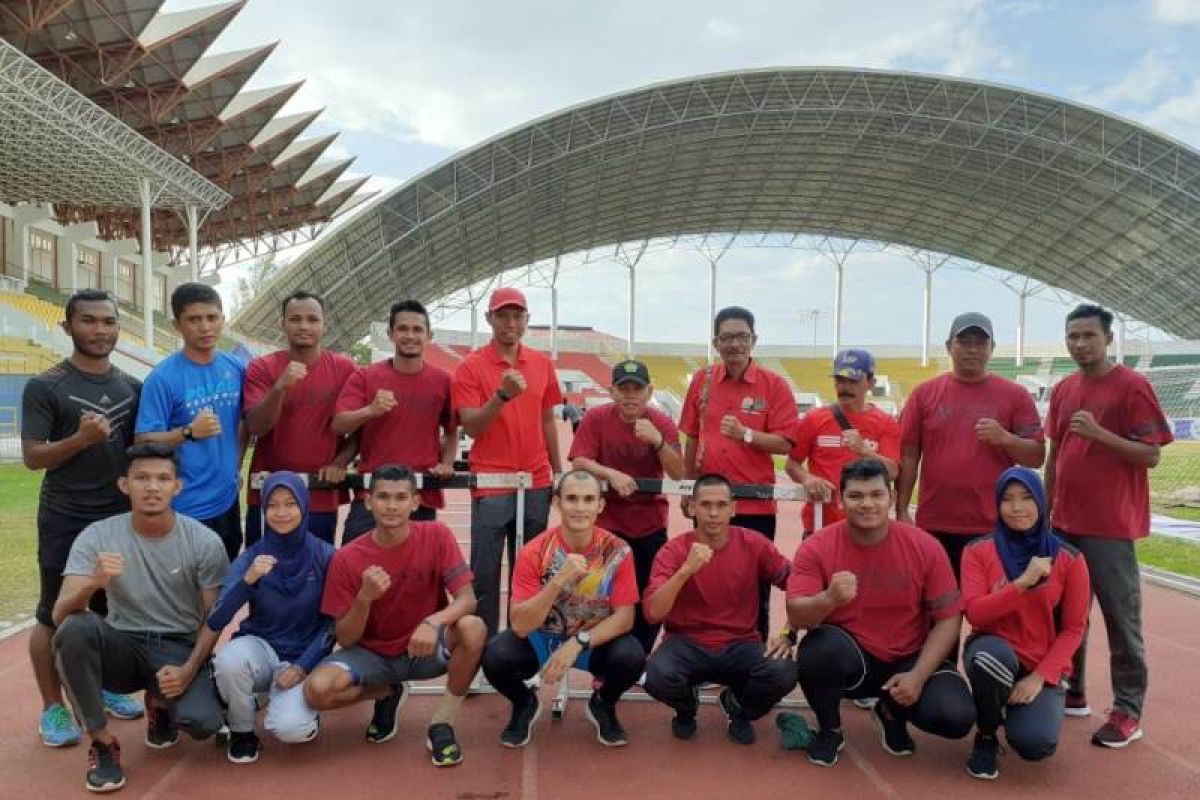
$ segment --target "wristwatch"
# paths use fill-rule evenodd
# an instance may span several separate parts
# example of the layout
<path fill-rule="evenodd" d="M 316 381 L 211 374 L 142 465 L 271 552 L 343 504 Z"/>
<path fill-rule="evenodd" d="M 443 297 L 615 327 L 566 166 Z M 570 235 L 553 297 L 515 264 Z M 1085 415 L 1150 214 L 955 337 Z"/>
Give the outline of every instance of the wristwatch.
<path fill-rule="evenodd" d="M 191 426 L 184 426 L 182 429 L 182 434 L 185 441 L 195 441 L 195 439 Z"/>
<path fill-rule="evenodd" d="M 507 403 L 511 398 L 503 389 L 497 389 L 496 394 L 497 398 L 503 403 Z"/>
<path fill-rule="evenodd" d="M 591 636 L 589 631 L 579 631 L 574 638 L 576 642 L 580 645 L 583 651 L 587 651 L 591 645 Z"/>
<path fill-rule="evenodd" d="M 749 428 L 745 428 L 743 433 L 742 438 L 745 444 L 749 445 L 753 444 L 753 430 Z"/>

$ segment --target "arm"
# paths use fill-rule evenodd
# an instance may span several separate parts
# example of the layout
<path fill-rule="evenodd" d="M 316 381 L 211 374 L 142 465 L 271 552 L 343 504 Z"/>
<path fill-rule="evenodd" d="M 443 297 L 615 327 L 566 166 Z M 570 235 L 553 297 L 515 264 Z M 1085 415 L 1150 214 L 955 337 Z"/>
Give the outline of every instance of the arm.
<path fill-rule="evenodd" d="M 364 632 L 372 601 L 360 590 L 347 612 L 336 620 L 334 628 L 334 635 L 337 644 L 343 648 L 348 648 L 356 645 Z"/>
<path fill-rule="evenodd" d="M 250 552 L 246 551 L 237 557 L 231 566 L 216 602 L 207 620 L 207 626 L 219 633 L 232 622 L 234 615 L 253 597 L 261 572 L 251 576 L 247 574 L 247 569 L 251 563 Z"/>
<path fill-rule="evenodd" d="M 1086 562 L 1081 556 L 1074 556 L 1066 572 L 1064 592 L 1060 600 L 1060 612 L 1061 626 L 1055 639 L 1035 669 L 1036 673 L 1043 677 L 1048 684 L 1056 684 L 1070 666 L 1073 655 L 1080 645 L 1086 628 L 1091 599 L 1089 577 Z"/>
<path fill-rule="evenodd" d="M 660 463 L 666 476 L 673 480 L 681 480 L 685 474 L 685 467 L 683 458 L 680 453 L 677 446 L 665 442 L 656 451 Z"/>
<path fill-rule="evenodd" d="M 539 589 L 538 593 L 526 600 L 511 604 L 509 611 L 509 627 L 518 637 L 525 638 L 533 631 L 542 625 L 560 592 L 569 590 L 573 584 L 567 576 L 561 571 Z"/>
<path fill-rule="evenodd" d="M 896 518 L 901 521 L 911 522 L 909 509 L 913 492 L 916 485 L 921 454 L 919 448 L 915 446 L 906 446 L 902 450 L 898 474 L 896 480 Z"/>
<path fill-rule="evenodd" d="M 465 616 L 473 613 L 476 607 L 476 597 L 471 583 L 467 582 L 454 594 L 451 602 L 441 610 L 427 617 L 426 620 L 434 625 L 442 625 L 447 626 L 452 625 Z"/>
<path fill-rule="evenodd" d="M 933 675 L 957 645 L 959 640 L 962 618 L 962 614 L 956 614 L 950 617 L 937 621 L 932 627 L 921 650 L 919 657 L 911 672 L 918 677 L 922 685 Z"/>
<path fill-rule="evenodd" d="M 1054 496 L 1054 491 L 1056 479 L 1056 463 L 1058 446 L 1056 440 L 1050 439 L 1048 445 L 1048 449 L 1044 472 L 1044 484 L 1047 504 L 1046 513 L 1047 520 L 1051 519 L 1051 513 L 1053 508 Z"/>
<path fill-rule="evenodd" d="M 474 439 L 479 438 L 499 415 L 506 402 L 500 399 L 497 394 L 493 394 L 483 406 L 475 408 L 459 408 L 458 413 L 462 428 Z"/>
<path fill-rule="evenodd" d="M 105 586 L 95 575 L 66 575 L 63 580 L 59 595 L 52 611 L 52 618 L 55 625 L 61 625 L 69 615 L 87 610 L 89 601 L 94 593 Z"/>
<path fill-rule="evenodd" d="M 379 409 L 374 401 L 356 410 L 336 413 L 332 419 L 330 426 L 332 431 L 340 435 L 347 436 L 355 432 L 364 425 L 387 411 Z"/>
<path fill-rule="evenodd" d="M 109 428 L 106 418 L 99 415 L 84 416 L 81 420 L 80 427 L 74 434 L 64 439 L 52 442 L 38 441 L 23 437 L 21 441 L 22 456 L 24 464 L 30 470 L 52 469 L 65 463 L 86 449 L 107 439 Z"/>
<path fill-rule="evenodd" d="M 1005 452 L 1016 464 L 1036 469 L 1042 465 L 1045 457 L 1045 446 L 1043 442 L 1018 436 L 1009 432 L 1001 446 Z"/>
<path fill-rule="evenodd" d="M 556 475 L 562 473 L 562 455 L 558 439 L 558 428 L 552 408 L 544 408 L 542 412 L 542 427 L 552 472 Z"/>
<path fill-rule="evenodd" d="M 332 649 L 334 642 L 333 630 L 334 625 L 331 619 L 322 614 L 320 617 L 321 623 L 312 639 L 293 665 L 303 670 L 305 674 L 310 673 L 313 669 Z"/>
<path fill-rule="evenodd" d="M 684 585 L 712 559 L 712 548 L 698 542 L 693 542 L 685 560 L 673 574 L 654 589 L 648 589 L 643 601 L 643 615 L 650 624 L 660 624 L 670 613 Z M 656 557 L 655 572 L 658 572 L 659 565 Z M 653 576 L 651 582 L 655 583 Z"/>
<path fill-rule="evenodd" d="M 1150 469 L 1158 465 L 1160 458 L 1160 445 L 1151 443 L 1147 443 L 1125 438 L 1101 426 L 1093 420 L 1096 429 L 1087 437 L 1104 445 L 1115 452 L 1121 459 L 1134 466 Z"/>
<path fill-rule="evenodd" d="M 221 633 L 202 623 L 192 650 L 187 660 L 181 665 L 166 665 L 159 668 L 156 673 L 156 677 L 159 689 L 166 698 L 174 698 L 183 695 L 201 669 L 207 661 Z M 202 609 L 206 617 L 209 609 L 216 603 L 218 589 L 201 589 Z"/>
<path fill-rule="evenodd" d="M 451 420 L 443 428 L 439 457 L 439 464 L 448 471 L 452 473 L 457 455 L 459 435 L 459 426 Z"/>
<path fill-rule="evenodd" d="M 794 629 L 810 629 L 818 626 L 840 606 L 831 593 L 830 588 L 826 589 L 814 595 L 806 596 L 789 597 L 786 602 L 787 619 L 790 626 Z"/>
<path fill-rule="evenodd" d="M 597 478 L 607 483 L 609 487 L 624 495 L 631 494 L 636 488 L 631 477 L 618 470 L 604 466 L 594 459 L 582 456 L 577 456 L 571 459 L 572 468 L 585 470 Z"/>
<path fill-rule="evenodd" d="M 688 437 L 685 442 L 683 460 L 685 478 L 693 479 L 698 477 L 698 466 L 696 462 L 697 456 L 697 442 L 695 438 Z"/>
<path fill-rule="evenodd" d="M 296 361 L 290 362 L 276 380 L 270 382 L 268 368 L 261 360 L 256 359 L 248 366 L 245 377 L 244 394 L 249 395 L 245 405 L 244 416 L 248 432 L 255 436 L 262 436 L 269 432 L 278 421 L 286 395 L 289 389 L 307 376 L 307 368 L 303 363 Z"/>
<path fill-rule="evenodd" d="M 965 617 L 974 628 L 988 629 L 996 625 L 1002 617 L 1017 609 L 1021 596 L 1026 588 L 1020 579 L 1007 583 L 997 591 L 992 591 L 984 561 L 984 552 L 995 546 L 989 543 L 965 549 L 962 558 L 961 577 L 962 597 L 965 608 Z"/>

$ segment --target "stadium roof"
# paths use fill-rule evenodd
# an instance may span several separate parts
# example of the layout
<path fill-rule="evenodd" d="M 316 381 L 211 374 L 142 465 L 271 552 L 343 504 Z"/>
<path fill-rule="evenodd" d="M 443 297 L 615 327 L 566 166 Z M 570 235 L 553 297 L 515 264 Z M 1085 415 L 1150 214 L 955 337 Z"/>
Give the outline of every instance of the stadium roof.
<path fill-rule="evenodd" d="M 235 328 L 265 339 L 277 337 L 277 301 L 297 285 L 324 294 L 339 322 L 333 344 L 353 342 L 401 295 L 431 301 L 508 269 L 608 244 L 711 233 L 801 232 L 908 245 L 1010 270 L 1106 304 L 1176 335 L 1200 339 L 1200 308 L 1194 283 L 1200 245 L 1200 153 L 1126 119 L 1043 94 L 960 78 L 858 69 L 798 68 L 735 72 L 662 83 L 575 106 L 530 122 L 464 151 L 382 197 L 320 242 L 287 269 L 236 318 Z"/>
<path fill-rule="evenodd" d="M 245 87 L 274 49 L 276 42 L 236 52 L 207 52 L 225 28 L 246 5 L 242 0 L 160 14 L 164 0 L 0 0 L 0 36 L 80 93 L 233 196 L 232 201 L 210 216 L 200 230 L 200 244 L 211 252 L 215 248 L 242 247 L 248 240 L 277 241 L 281 234 L 305 229 L 313 236 L 334 216 L 355 204 L 350 201 L 368 178 L 338 181 L 354 159 L 319 160 L 337 135 L 321 137 L 294 163 L 280 156 L 321 112 L 289 116 L 282 126 L 278 114 L 302 83 L 251 89 Z M 56 216 L 63 221 L 98 220 L 101 234 L 111 239 L 137 235 L 140 225 L 137 213 L 108 211 L 85 203 L 56 206 Z M 186 223 L 176 213 L 156 213 L 153 227 L 156 250 L 187 245 Z"/>

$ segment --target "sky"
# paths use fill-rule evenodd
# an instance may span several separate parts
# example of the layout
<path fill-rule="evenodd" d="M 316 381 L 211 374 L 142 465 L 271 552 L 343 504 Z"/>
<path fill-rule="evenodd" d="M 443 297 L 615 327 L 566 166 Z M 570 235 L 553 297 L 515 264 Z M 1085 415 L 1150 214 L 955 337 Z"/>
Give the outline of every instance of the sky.
<path fill-rule="evenodd" d="M 911 70 L 992 81 L 1063 97 L 1130 118 L 1200 148 L 1200 0 L 862 0 L 717 3 L 702 0 L 585 2 L 373 0 L 251 0 L 209 51 L 235 50 L 278 39 L 281 43 L 247 88 L 306 79 L 285 113 L 325 108 L 311 133 L 342 132 L 326 157 L 357 156 L 353 172 L 372 175 L 371 189 L 392 189 L 478 141 L 569 105 L 661 81 L 720 71 L 763 67 L 840 66 Z M 717 302 L 750 306 L 759 318 L 760 343 L 812 343 L 812 309 L 817 309 L 816 341 L 830 343 L 833 278 L 830 262 L 809 251 L 737 248 L 721 261 Z M 855 253 L 846 265 L 844 343 L 919 343 L 923 273 L 900 253 L 886 251 Z M 703 341 L 707 330 L 707 262 L 693 252 L 666 250 L 647 255 L 638 269 L 637 335 L 646 341 Z M 560 280 L 560 323 L 590 325 L 622 336 L 626 329 L 625 271 L 614 263 L 569 270 Z M 961 310 L 981 310 L 993 317 L 999 344 L 1013 343 L 1017 314 L 1017 296 L 990 278 L 955 270 L 934 275 L 934 341 Z M 1027 342 L 1058 342 L 1066 308 L 1054 299 L 1029 300 Z M 534 322 L 549 322 L 548 291 L 530 291 Z M 470 326 L 466 314 L 456 314 L 436 324 L 461 330 Z M 192 0 L 167 0 L 166 12 L 206 5 Z"/>

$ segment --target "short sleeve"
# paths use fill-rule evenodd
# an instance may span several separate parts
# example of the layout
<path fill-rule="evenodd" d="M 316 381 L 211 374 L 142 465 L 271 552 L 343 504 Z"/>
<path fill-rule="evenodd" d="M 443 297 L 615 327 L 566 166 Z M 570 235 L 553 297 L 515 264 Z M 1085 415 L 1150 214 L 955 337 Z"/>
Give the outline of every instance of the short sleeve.
<path fill-rule="evenodd" d="M 603 412 L 600 408 L 584 416 L 573 438 L 568 455 L 568 459 L 581 458 L 596 460 L 600 459 L 600 436 L 599 429 L 601 422 L 600 417 Z"/>
<path fill-rule="evenodd" d="M 544 367 L 547 371 L 546 388 L 542 398 L 541 406 L 543 410 L 552 408 L 564 402 L 556 371 L 552 361 L 546 358 L 544 362 Z"/>
<path fill-rule="evenodd" d="M 219 536 L 213 530 L 198 524 L 200 529 L 197 537 L 199 548 L 197 569 L 199 582 L 201 589 L 213 589 L 220 588 L 224 583 L 230 564 L 224 545 Z"/>
<path fill-rule="evenodd" d="M 1031 395 L 1024 389 L 1018 385 L 1013 385 L 1012 432 L 1022 438 L 1040 442 L 1045 440 L 1045 436 L 1037 409 Z"/>
<path fill-rule="evenodd" d="M 677 450 L 679 449 L 679 431 L 673 420 L 665 414 L 655 414 L 651 418 L 657 428 L 664 438 L 666 445 Z"/>
<path fill-rule="evenodd" d="M 706 370 L 700 370 L 693 375 L 684 399 L 679 425 L 679 431 L 691 439 L 696 439 L 700 434 L 699 400 L 702 384 L 705 378 Z"/>
<path fill-rule="evenodd" d="M 924 383 L 915 389 L 908 399 L 903 408 L 900 419 L 900 444 L 902 450 L 911 450 L 920 451 L 923 432 L 922 427 L 924 411 L 923 407 Z"/>
<path fill-rule="evenodd" d="M 361 575 L 355 573 L 344 551 L 339 550 L 334 555 L 328 570 L 321 603 L 321 613 L 336 620 L 345 615 L 351 606 L 355 596 L 361 587 Z"/>
<path fill-rule="evenodd" d="M 771 389 L 768 405 L 768 411 L 765 423 L 765 432 L 782 436 L 789 440 L 794 440 L 796 434 L 795 430 L 798 420 L 798 414 L 795 398 L 786 382 L 780 378 L 772 376 L 771 381 Z"/>
<path fill-rule="evenodd" d="M 788 455 L 792 460 L 802 464 L 811 456 L 813 443 L 815 439 L 817 424 L 816 420 L 819 415 L 816 411 L 811 411 L 798 420 L 795 430 L 793 446 Z"/>
<path fill-rule="evenodd" d="M 788 598 L 815 596 L 826 589 L 826 581 L 820 557 L 820 539 L 810 538 L 801 542 L 793 558 L 787 585 L 786 594 Z"/>
<path fill-rule="evenodd" d="M 456 594 L 473 581 L 473 575 L 463 558 L 461 549 L 458 545 L 453 533 L 445 524 L 437 523 L 440 547 L 439 566 L 442 584 L 451 595 Z"/>
<path fill-rule="evenodd" d="M 243 409 L 248 410 L 259 404 L 271 390 L 274 380 L 271 375 L 270 367 L 265 358 L 256 358 L 250 362 L 246 370 L 243 388 Z"/>
<path fill-rule="evenodd" d="M 787 558 L 768 540 L 763 538 L 758 555 L 758 570 L 760 582 L 768 583 L 782 589 L 786 589 L 789 580 L 791 565 Z"/>
<path fill-rule="evenodd" d="M 67 561 L 62 573 L 63 576 L 91 576 L 95 568 L 96 558 L 100 550 L 100 532 L 94 523 L 83 530 L 72 544 Z"/>
<path fill-rule="evenodd" d="M 135 433 L 139 434 L 169 431 L 173 400 L 169 381 L 158 368 L 150 373 L 144 384 L 139 403 Z"/>
<path fill-rule="evenodd" d="M 922 598 L 924 609 L 935 622 L 963 612 L 962 597 L 947 554 L 938 541 L 927 535 L 922 541 L 922 556 L 925 562 Z"/>
<path fill-rule="evenodd" d="M 643 596 L 648 598 L 676 573 L 684 562 L 686 555 L 689 550 L 688 539 L 677 538 L 660 549 L 653 562 L 650 578 Z"/>
<path fill-rule="evenodd" d="M 1147 380 L 1138 380 L 1132 390 L 1124 394 L 1125 410 L 1125 418 L 1128 424 L 1128 430 L 1121 432 L 1124 436 L 1147 444 L 1166 445 L 1173 441 L 1171 430 L 1152 387 Z"/>
<path fill-rule="evenodd" d="M 53 432 L 53 422 L 55 415 L 55 405 L 51 391 L 45 382 L 35 378 L 27 382 L 22 393 L 22 438 L 43 442 L 48 441 Z"/>
<path fill-rule="evenodd" d="M 349 376 L 341 390 L 336 401 L 334 413 L 338 414 L 356 411 L 367 404 L 367 389 L 365 369 L 356 369 Z"/>
<path fill-rule="evenodd" d="M 627 549 L 617 567 L 614 577 L 613 587 L 610 600 L 612 608 L 634 605 L 639 602 L 639 596 L 633 560 L 632 552 Z"/>
<path fill-rule="evenodd" d="M 539 552 L 540 548 L 534 545 L 541 539 L 540 535 L 522 548 L 518 555 L 512 576 L 511 597 L 511 603 L 520 603 L 529 600 L 540 592 L 542 587 L 541 581 Z"/>
<path fill-rule="evenodd" d="M 470 357 L 459 364 L 454 374 L 452 385 L 452 403 L 454 408 L 458 410 L 480 408 L 488 401 L 489 397 L 483 386 L 472 359 Z"/>

